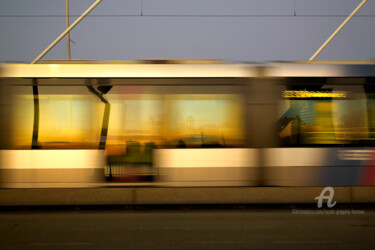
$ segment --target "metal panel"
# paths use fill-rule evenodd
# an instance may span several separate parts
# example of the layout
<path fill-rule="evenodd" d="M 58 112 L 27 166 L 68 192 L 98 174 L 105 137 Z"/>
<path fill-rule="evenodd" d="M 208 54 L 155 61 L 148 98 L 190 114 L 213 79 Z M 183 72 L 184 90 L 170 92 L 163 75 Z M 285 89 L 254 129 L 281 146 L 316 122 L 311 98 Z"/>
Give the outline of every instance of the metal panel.
<path fill-rule="evenodd" d="M 269 148 L 264 150 L 265 181 L 266 185 L 295 186 L 360 186 L 373 185 L 375 176 L 374 174 L 373 160 L 375 156 L 375 151 L 367 148 Z"/>
<path fill-rule="evenodd" d="M 226 0 L 191 0 L 187 1 L 183 0 L 143 0 L 143 15 L 293 15 L 294 11 L 294 0 L 254 0 L 250 1 L 246 0 L 234 0 L 230 1 Z"/>
<path fill-rule="evenodd" d="M 258 157 L 256 149 L 245 149 L 237 148 L 235 149 L 165 149 L 155 150 L 155 167 L 162 168 L 184 168 L 221 167 L 225 168 L 238 167 L 258 167 Z"/>
<path fill-rule="evenodd" d="M 362 168 L 358 167 L 317 167 L 301 166 L 299 167 L 272 167 L 266 168 L 265 173 L 265 178 L 264 183 L 268 186 L 322 186 L 320 187 L 329 186 L 365 186 L 369 186 L 360 182 Z"/>
<path fill-rule="evenodd" d="M 289 167 L 310 166 L 317 167 L 332 166 L 336 167 L 351 166 L 360 166 L 370 160 L 375 156 L 375 152 L 373 149 L 359 148 L 325 148 L 271 148 L 265 149 L 265 167 Z"/>
<path fill-rule="evenodd" d="M 104 168 L 104 152 L 97 150 L 4 150 L 0 151 L 1 167 L 3 169 L 77 169 L 100 168 Z"/>
<path fill-rule="evenodd" d="M 292 167 L 315 166 L 324 166 L 328 164 L 327 159 L 326 159 L 332 150 L 325 148 L 270 148 L 265 150 L 265 167 Z"/>
<path fill-rule="evenodd" d="M 234 149 L 159 149 L 154 151 L 154 165 L 158 170 L 159 175 L 158 179 L 161 185 L 174 186 L 236 186 L 257 185 L 259 176 L 259 168 L 258 149 L 252 149 L 236 148 Z"/>
<path fill-rule="evenodd" d="M 96 150 L 2 150 L 0 153 L 0 173 L 1 179 L 0 186 L 4 188 L 42 188 L 65 187 L 88 187 L 96 184 L 104 180 L 104 152 Z"/>
<path fill-rule="evenodd" d="M 319 15 L 317 16 L 325 15 L 338 15 L 347 16 L 363 1 L 361 0 L 313 0 L 315 1 L 309 0 L 296 0 L 296 15 Z M 368 0 L 361 10 L 356 15 L 370 15 L 375 16 L 375 1 L 371 0 Z"/>

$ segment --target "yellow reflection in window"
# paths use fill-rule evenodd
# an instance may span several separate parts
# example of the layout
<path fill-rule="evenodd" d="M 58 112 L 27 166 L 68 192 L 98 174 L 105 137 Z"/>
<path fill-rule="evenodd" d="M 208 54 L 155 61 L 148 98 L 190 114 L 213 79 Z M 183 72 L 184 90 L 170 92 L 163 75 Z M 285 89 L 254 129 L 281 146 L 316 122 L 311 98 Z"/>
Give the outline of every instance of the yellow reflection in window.
<path fill-rule="evenodd" d="M 366 100 L 334 100 L 330 101 L 312 100 L 288 100 L 281 103 L 284 107 L 280 122 L 280 129 L 279 134 L 285 144 L 343 144 L 356 143 L 359 141 L 365 141 L 369 139 L 368 121 L 366 107 Z"/>
<path fill-rule="evenodd" d="M 42 148 L 93 148 L 97 147 L 101 121 L 102 105 L 95 103 L 89 95 L 39 95 L 39 125 L 38 142 Z M 18 95 L 15 97 L 16 103 L 15 118 L 14 120 L 16 131 L 14 138 L 15 147 L 30 147 L 32 135 L 34 116 L 33 95 Z"/>
<path fill-rule="evenodd" d="M 13 101 L 14 105 L 14 109 L 12 111 L 12 121 L 14 132 L 12 135 L 12 143 L 15 148 L 31 148 L 33 128 L 34 111 L 34 107 L 32 95 L 16 95 Z"/>
<path fill-rule="evenodd" d="M 138 94 L 118 95 L 113 94 L 108 95 L 108 99 L 111 104 L 110 118 L 106 150 L 108 154 L 121 154 L 125 152 L 126 142 L 135 141 L 141 144 L 152 142 L 156 144 L 160 144 L 165 140 L 162 135 L 163 117 L 163 110 L 164 100 L 161 95 L 143 94 Z"/>
<path fill-rule="evenodd" d="M 242 103 L 239 96 L 235 95 L 203 95 L 197 94 L 195 95 L 167 95 L 166 100 L 167 107 L 166 114 L 168 118 L 167 123 L 167 128 L 166 133 L 169 140 L 178 140 L 189 146 L 201 146 L 205 144 L 211 144 L 219 146 L 239 145 L 243 143 L 243 126 L 242 128 L 243 116 Z"/>

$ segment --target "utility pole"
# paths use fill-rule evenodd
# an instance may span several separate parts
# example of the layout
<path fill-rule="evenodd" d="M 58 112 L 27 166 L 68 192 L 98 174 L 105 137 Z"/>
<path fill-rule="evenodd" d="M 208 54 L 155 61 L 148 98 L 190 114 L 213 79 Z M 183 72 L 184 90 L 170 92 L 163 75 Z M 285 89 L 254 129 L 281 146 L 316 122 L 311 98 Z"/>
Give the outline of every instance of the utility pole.
<path fill-rule="evenodd" d="M 68 32 L 66 36 L 67 42 L 67 60 L 70 60 L 71 59 L 70 52 L 70 32 Z M 66 0 L 66 29 L 70 28 L 69 27 L 69 0 Z"/>

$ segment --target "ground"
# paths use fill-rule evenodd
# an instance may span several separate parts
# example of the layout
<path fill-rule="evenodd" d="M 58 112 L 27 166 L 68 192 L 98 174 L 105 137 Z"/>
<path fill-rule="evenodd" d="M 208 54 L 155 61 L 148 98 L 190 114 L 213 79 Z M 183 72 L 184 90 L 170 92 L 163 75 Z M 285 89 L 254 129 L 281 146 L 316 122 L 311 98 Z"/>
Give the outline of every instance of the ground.
<path fill-rule="evenodd" d="M 0 249 L 158 249 L 373 249 L 375 242 L 375 207 L 339 207 L 331 209 L 319 209 L 312 207 L 285 206 L 281 207 L 272 206 L 268 207 L 234 206 L 225 208 L 212 206 L 208 208 L 202 207 L 181 206 L 171 208 L 127 207 L 119 207 L 108 209 L 97 208 L 41 209 L 26 208 L 22 209 L 3 209 L 0 213 Z"/>

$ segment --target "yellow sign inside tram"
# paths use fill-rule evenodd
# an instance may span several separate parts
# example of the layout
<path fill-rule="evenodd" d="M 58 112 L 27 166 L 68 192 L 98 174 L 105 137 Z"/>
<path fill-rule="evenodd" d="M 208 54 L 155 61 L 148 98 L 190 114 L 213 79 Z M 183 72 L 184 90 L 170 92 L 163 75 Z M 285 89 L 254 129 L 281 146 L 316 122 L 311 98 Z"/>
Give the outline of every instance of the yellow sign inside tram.
<path fill-rule="evenodd" d="M 309 91 L 303 90 L 299 91 L 295 90 L 285 90 L 287 91 L 282 91 L 282 97 L 287 98 L 345 98 L 347 95 L 348 94 L 344 91 Z"/>

